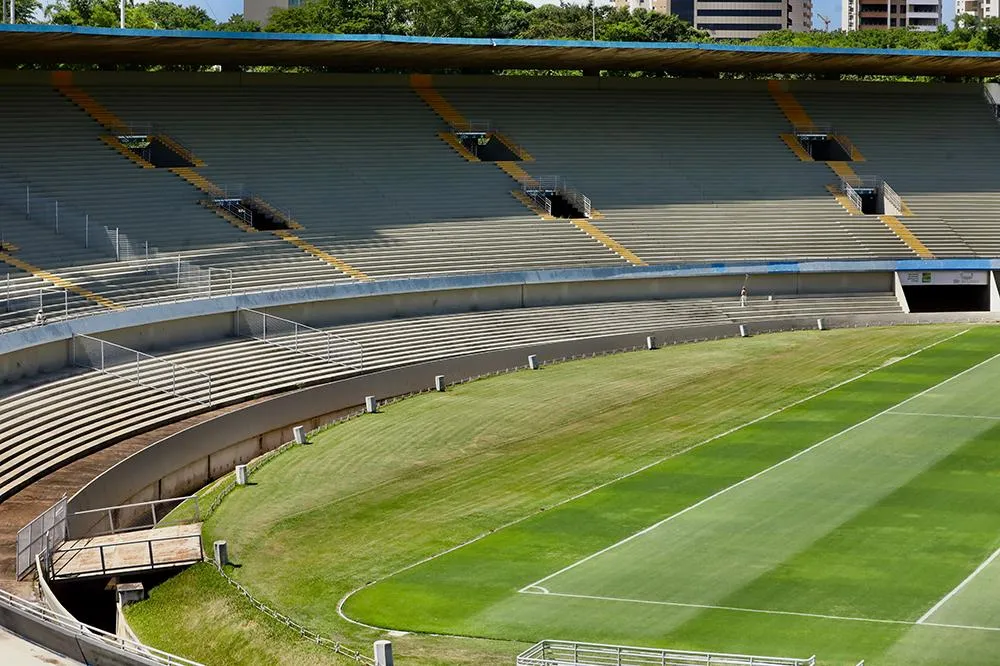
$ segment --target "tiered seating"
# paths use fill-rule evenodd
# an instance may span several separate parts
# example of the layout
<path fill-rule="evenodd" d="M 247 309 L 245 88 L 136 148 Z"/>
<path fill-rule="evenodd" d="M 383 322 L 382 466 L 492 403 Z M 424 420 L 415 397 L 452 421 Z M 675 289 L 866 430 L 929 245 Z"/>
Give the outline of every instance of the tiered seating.
<path fill-rule="evenodd" d="M 52 88 L 41 84 L 8 89 L 0 106 L 0 144 L 4 150 L 0 165 L 31 183 L 33 187 L 59 199 L 65 207 L 90 214 L 92 224 L 118 227 L 136 242 L 146 242 L 166 253 L 197 252 L 201 264 L 233 269 L 238 286 L 257 288 L 288 283 L 279 276 L 287 271 L 289 279 L 302 283 L 325 283 L 346 280 L 346 276 L 325 263 L 266 234 L 245 234 L 196 203 L 205 196 L 167 170 L 142 169 L 98 141 L 105 130 Z M 45 262 L 42 267 L 51 268 L 53 262 Z"/>
<path fill-rule="evenodd" d="M 166 127 L 208 164 L 201 172 L 218 184 L 243 183 L 277 206 L 290 209 L 292 217 L 307 229 L 299 235 L 374 277 L 623 264 L 620 258 L 565 222 L 543 223 L 509 194 L 515 184 L 491 165 L 466 163 L 435 135 L 441 123 L 400 80 L 388 87 L 318 87 L 275 85 L 192 87 L 166 86 L 87 86 L 91 95 L 124 117 L 149 119 Z"/>
<path fill-rule="evenodd" d="M 332 332 L 364 344 L 367 371 L 464 354 L 605 335 L 706 325 L 788 317 L 899 313 L 898 306 L 892 294 L 862 294 L 842 297 L 782 297 L 772 302 L 754 300 L 749 308 L 740 308 L 733 298 L 723 301 L 704 299 L 615 303 L 508 310 L 396 320 L 336 327 Z M 9 390 L 0 401 L 4 427 L 0 434 L 0 497 L 66 462 L 121 439 L 203 409 L 199 405 L 110 376 L 83 371 L 71 377 L 23 391 Z M 343 377 L 353 371 L 250 339 L 161 355 L 167 359 L 212 375 L 215 406 L 236 403 L 256 396 Z"/>
<path fill-rule="evenodd" d="M 833 124 L 849 136 L 868 161 L 854 165 L 859 173 L 881 176 L 901 195 L 915 216 L 904 218 L 904 222 L 937 257 L 1000 256 L 1000 231 L 996 223 L 996 212 L 1000 206 L 1000 192 L 994 175 L 1000 170 L 1000 129 L 983 99 L 981 87 L 974 85 L 915 86 L 904 84 L 868 84 L 861 86 L 796 90 L 796 96 L 818 122 Z"/>
<path fill-rule="evenodd" d="M 469 117 L 489 117 L 538 160 L 527 166 L 532 175 L 561 175 L 586 194 L 606 217 L 598 222 L 601 228 L 649 263 L 708 260 L 867 257 L 913 257 L 913 253 L 877 220 L 849 216 L 824 188 L 835 179 L 823 164 L 800 162 L 778 137 L 789 125 L 768 94 L 763 82 L 751 89 L 721 82 L 708 89 L 651 89 L 552 92 L 543 88 L 442 88 L 444 96 Z"/>

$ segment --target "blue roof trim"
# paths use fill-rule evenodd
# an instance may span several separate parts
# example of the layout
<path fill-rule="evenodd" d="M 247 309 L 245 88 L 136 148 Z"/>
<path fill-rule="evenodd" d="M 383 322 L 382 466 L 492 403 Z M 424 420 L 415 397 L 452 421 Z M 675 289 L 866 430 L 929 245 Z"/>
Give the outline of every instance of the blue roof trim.
<path fill-rule="evenodd" d="M 127 37 L 197 39 L 229 39 L 259 41 L 312 42 L 371 42 L 413 44 L 433 46 L 450 45 L 454 46 L 580 48 L 612 50 L 693 50 L 755 54 L 802 54 L 839 56 L 848 55 L 860 56 L 935 57 L 952 59 L 971 58 L 989 58 L 1000 59 L 1000 52 L 982 51 L 964 51 L 776 46 L 762 46 L 714 43 L 629 42 L 554 40 L 533 40 L 433 37 L 374 34 L 370 35 L 340 34 L 241 32 L 99 28 L 83 26 L 27 25 L 6 25 L 0 25 L 0 33 L 37 33 Z"/>

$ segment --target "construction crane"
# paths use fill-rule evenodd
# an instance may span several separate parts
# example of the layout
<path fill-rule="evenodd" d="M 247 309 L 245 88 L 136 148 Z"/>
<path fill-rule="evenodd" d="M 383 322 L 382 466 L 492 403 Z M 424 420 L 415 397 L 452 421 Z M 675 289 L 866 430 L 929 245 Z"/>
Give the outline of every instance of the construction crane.
<path fill-rule="evenodd" d="M 831 19 L 821 14 L 816 15 L 823 21 L 824 25 L 824 31 L 829 33 L 829 28 L 831 21 Z"/>

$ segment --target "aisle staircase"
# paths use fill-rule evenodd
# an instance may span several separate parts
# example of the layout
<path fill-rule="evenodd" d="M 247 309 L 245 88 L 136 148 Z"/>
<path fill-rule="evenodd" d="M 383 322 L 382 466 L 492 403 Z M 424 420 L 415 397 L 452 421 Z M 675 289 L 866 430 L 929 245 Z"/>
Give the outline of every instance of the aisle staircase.
<path fill-rule="evenodd" d="M 443 120 L 453 128 L 471 127 L 469 120 L 433 87 L 433 76 L 424 74 L 413 74 L 410 78 L 411 87 L 420 98 Z M 513 179 L 520 187 L 511 193 L 514 197 L 543 220 L 551 221 L 557 219 L 540 208 L 523 191 L 525 185 L 529 185 L 539 182 L 516 161 L 496 161 L 496 166 Z M 648 265 L 640 257 L 592 223 L 588 218 L 566 220 L 594 240 L 629 263 L 642 266 Z M 529 161 L 534 158 L 509 138 L 495 132 L 490 134 L 503 142 L 505 146 L 524 161 Z M 462 146 L 458 153 L 470 161 L 480 161 L 473 156 Z M 598 211 L 592 210 L 590 219 L 603 217 Z M 454 148 L 455 144 L 445 139 Z M 455 143 L 461 146 L 456 138 Z"/>
<path fill-rule="evenodd" d="M 796 131 L 815 131 L 817 127 L 804 108 L 787 88 L 787 82 L 775 80 L 768 80 L 768 89 L 775 102 Z M 879 219 L 886 226 L 918 256 L 927 259 L 933 259 L 934 255 L 907 226 L 894 215 L 878 215 Z M 840 161 L 827 161 L 826 163 L 834 174 L 838 177 L 838 181 L 845 180 L 849 182 L 857 180 L 858 176 L 848 162 Z M 839 203 L 852 215 L 863 214 L 847 197 L 841 195 L 834 185 L 827 189 L 833 193 Z M 802 160 L 802 150 L 794 134 L 781 134 L 782 139 Z M 842 142 L 849 147 L 852 157 L 861 155 L 850 140 Z M 903 215 L 909 214 L 909 210 L 903 202 Z M 798 150 L 791 143 L 798 145 Z"/>
<path fill-rule="evenodd" d="M 112 310 L 121 311 L 125 308 L 111 300 L 73 282 L 67 279 L 14 256 L 8 250 L 13 249 L 8 247 L 5 251 L 0 251 L 0 261 L 37 277 L 54 286 L 76 294 L 92 302 Z"/>

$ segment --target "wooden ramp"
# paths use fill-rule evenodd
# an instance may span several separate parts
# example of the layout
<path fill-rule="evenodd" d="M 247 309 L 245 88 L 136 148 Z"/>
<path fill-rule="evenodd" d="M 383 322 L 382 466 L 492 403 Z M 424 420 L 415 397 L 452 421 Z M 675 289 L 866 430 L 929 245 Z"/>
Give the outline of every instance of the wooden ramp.
<path fill-rule="evenodd" d="M 188 566 L 202 560 L 203 554 L 201 543 L 201 523 L 142 530 L 64 542 L 52 555 L 50 577 L 54 580 L 88 577 L 106 576 Z"/>

